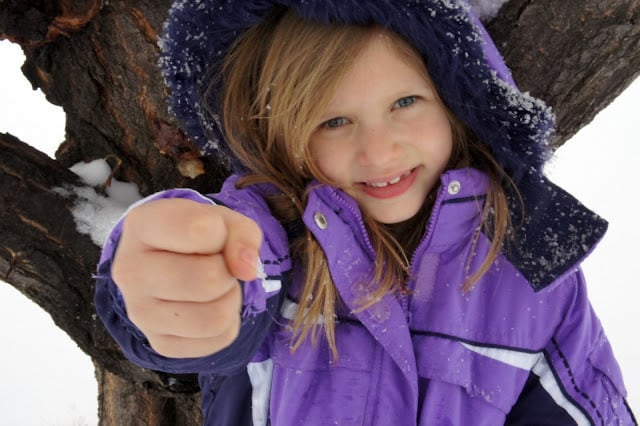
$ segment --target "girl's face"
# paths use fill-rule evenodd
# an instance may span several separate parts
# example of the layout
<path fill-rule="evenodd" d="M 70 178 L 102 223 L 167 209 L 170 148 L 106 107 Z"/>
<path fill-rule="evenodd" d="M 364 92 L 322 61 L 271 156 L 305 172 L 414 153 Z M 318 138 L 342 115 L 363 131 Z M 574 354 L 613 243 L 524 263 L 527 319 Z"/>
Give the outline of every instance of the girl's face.
<path fill-rule="evenodd" d="M 410 219 L 417 213 L 448 163 L 452 150 L 452 133 L 446 110 L 438 98 L 422 65 L 402 54 L 384 34 L 375 34 L 339 85 L 332 99 L 322 114 L 316 130 L 311 136 L 309 149 L 316 165 L 323 174 L 357 201 L 361 209 L 379 222 L 390 224 Z"/>

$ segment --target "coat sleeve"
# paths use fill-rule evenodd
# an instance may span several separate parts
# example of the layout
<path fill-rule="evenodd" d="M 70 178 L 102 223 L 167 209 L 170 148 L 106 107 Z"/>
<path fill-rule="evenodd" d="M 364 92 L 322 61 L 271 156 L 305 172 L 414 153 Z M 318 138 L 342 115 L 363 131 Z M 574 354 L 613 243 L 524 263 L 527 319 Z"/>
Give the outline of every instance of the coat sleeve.
<path fill-rule="evenodd" d="M 144 335 L 128 318 L 125 305 L 121 294 L 111 275 L 111 266 L 122 230 L 123 218 L 116 224 L 104 246 L 96 275 L 95 306 L 100 317 L 107 329 L 119 345 L 127 358 L 142 367 L 171 373 L 203 373 L 225 375 L 233 374 L 243 369 L 255 354 L 274 322 L 280 305 L 283 278 L 291 268 L 286 234 L 280 225 L 270 214 L 266 204 L 260 197 L 250 194 L 234 194 L 233 198 L 222 194 L 209 197 L 187 189 L 178 189 L 161 192 L 147 198 L 140 203 L 169 198 L 183 198 L 202 203 L 223 204 L 254 219 L 263 230 L 264 238 L 260 253 L 261 264 L 258 278 L 250 282 L 241 282 L 243 289 L 243 307 L 241 329 L 238 337 L 228 348 L 207 357 L 178 359 L 164 357 L 153 350 Z"/>
<path fill-rule="evenodd" d="M 601 324 L 588 300 L 585 282 L 581 271 L 577 271 L 561 284 L 560 292 L 564 301 L 564 315 L 544 351 L 544 356 L 534 365 L 520 397 L 507 417 L 506 425 L 538 424 L 543 425 L 638 425 L 625 399 L 626 393 L 621 372 L 609 342 L 605 335 Z"/>

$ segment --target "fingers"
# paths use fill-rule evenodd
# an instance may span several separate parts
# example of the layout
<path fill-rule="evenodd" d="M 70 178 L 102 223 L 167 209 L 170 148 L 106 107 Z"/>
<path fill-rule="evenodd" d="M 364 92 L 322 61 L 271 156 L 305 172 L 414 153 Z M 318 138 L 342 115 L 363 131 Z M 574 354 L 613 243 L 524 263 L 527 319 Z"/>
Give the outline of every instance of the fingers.
<path fill-rule="evenodd" d="M 231 275 L 245 281 L 256 279 L 259 249 L 262 243 L 263 235 L 259 226 L 253 220 L 227 209 L 225 213 L 225 222 L 228 232 L 227 241 L 223 253 L 226 265 Z"/>
<path fill-rule="evenodd" d="M 232 343 L 238 335 L 239 329 L 239 323 L 237 329 L 230 329 L 222 335 L 215 339 L 190 339 L 177 336 L 163 335 L 154 336 L 148 340 L 152 348 L 158 353 L 164 356 L 172 358 L 194 358 L 207 356 L 224 349 Z"/>
<path fill-rule="evenodd" d="M 211 340 L 222 339 L 232 330 L 236 329 L 240 321 L 242 297 L 240 285 L 236 283 L 230 290 L 214 301 L 197 303 L 193 302 L 178 302 L 154 299 L 151 302 L 145 299 L 127 301 L 126 306 L 129 318 L 147 337 L 151 342 L 154 336 L 171 336 L 189 339 Z"/>
<path fill-rule="evenodd" d="M 238 283 L 233 290 L 229 292 L 219 302 L 199 303 L 156 301 L 154 308 L 143 311 L 144 318 L 137 318 L 134 313 L 132 320 L 149 326 L 141 330 L 145 335 L 151 346 L 158 353 L 168 357 L 177 358 L 190 358 L 206 356 L 217 352 L 232 344 L 238 335 L 240 328 L 240 311 L 242 296 Z"/>
<path fill-rule="evenodd" d="M 149 249 L 189 254 L 208 254 L 220 252 L 231 238 L 239 240 L 253 248 L 258 249 L 261 241 L 260 229 L 255 222 L 243 215 L 224 207 L 198 203 L 184 199 L 163 199 L 150 202 L 137 207 L 130 212 L 125 220 L 123 235 L 128 235 L 133 240 L 142 245 L 146 245 Z"/>
<path fill-rule="evenodd" d="M 194 357 L 212 354 L 231 344 L 240 332 L 242 293 L 238 280 L 250 280 L 255 278 L 262 233 L 258 225 L 252 220 L 225 207 L 208 205 L 182 199 L 153 200 L 133 209 L 125 219 L 122 233 L 112 265 L 111 273 L 122 294 L 129 318 L 145 335 L 153 348 L 160 354 L 171 357 Z"/>
<path fill-rule="evenodd" d="M 228 270 L 239 279 L 250 280 L 255 278 L 258 255 L 262 239 L 262 232 L 258 225 L 252 220 L 243 215 L 221 206 L 206 205 L 183 199 L 167 199 L 154 201 L 140 206 L 130 212 L 125 221 L 119 249 L 124 248 L 133 252 L 150 251 L 163 251 L 186 254 L 208 254 L 223 253 Z"/>
<path fill-rule="evenodd" d="M 150 202 L 137 207 L 130 212 L 125 219 L 122 238 L 128 243 L 140 245 L 142 249 L 154 250 L 188 254 L 205 254 L 219 252 L 223 248 L 226 237 L 226 231 L 222 217 L 219 213 L 224 208 L 198 203 L 184 199 L 163 199 Z"/>
<path fill-rule="evenodd" d="M 189 255 L 154 251 L 152 252 L 142 252 L 134 256 L 124 256 L 114 263 L 112 270 L 113 279 L 118 285 L 126 298 L 142 298 L 146 297 L 163 300 L 187 302 L 205 302 L 214 300 L 220 297 L 237 284 L 237 280 L 230 274 L 222 255 Z"/>

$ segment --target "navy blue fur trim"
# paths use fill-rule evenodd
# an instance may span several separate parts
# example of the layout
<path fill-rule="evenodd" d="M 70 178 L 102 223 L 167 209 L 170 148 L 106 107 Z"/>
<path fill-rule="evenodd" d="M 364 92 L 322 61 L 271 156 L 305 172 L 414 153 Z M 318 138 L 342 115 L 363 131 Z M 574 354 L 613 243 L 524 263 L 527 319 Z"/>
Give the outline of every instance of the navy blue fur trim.
<path fill-rule="evenodd" d="M 305 18 L 322 22 L 369 25 L 376 24 L 390 29 L 406 39 L 424 55 L 431 75 L 448 107 L 489 146 L 499 162 L 516 181 L 531 170 L 539 174 L 548 156 L 547 144 L 553 128 L 554 116 L 544 103 L 521 92 L 511 85 L 503 63 L 489 60 L 487 55 L 498 56 L 479 23 L 464 0 L 241 0 L 178 0 L 172 7 L 160 44 L 162 51 L 160 66 L 171 93 L 171 109 L 193 141 L 200 146 L 203 154 L 217 156 L 240 168 L 233 160 L 218 128 L 218 119 L 209 115 L 201 100 L 201 94 L 212 73 L 217 73 L 219 64 L 233 41 L 247 28 L 259 22 L 277 5 L 289 7 Z M 206 102 L 215 109 L 216 99 Z"/>
<path fill-rule="evenodd" d="M 377 24 L 399 34 L 423 54 L 431 76 L 447 106 L 488 146 L 516 184 L 525 202 L 525 218 L 516 235 L 516 244 L 507 251 L 509 260 L 522 271 L 536 290 L 544 288 L 584 257 L 605 232 L 606 223 L 581 205 L 572 197 L 542 177 L 542 168 L 549 154 L 547 143 L 552 133 L 554 117 L 550 109 L 541 101 L 519 91 L 512 82 L 505 66 L 481 25 L 464 0 L 178 0 L 173 5 L 160 43 L 162 50 L 160 66 L 171 93 L 170 108 L 194 142 L 200 146 L 203 154 L 216 156 L 238 170 L 243 168 L 230 153 L 218 126 L 219 118 L 208 113 L 212 108 L 215 115 L 218 99 L 210 99 L 202 106 L 202 93 L 233 42 L 243 31 L 261 21 L 277 6 L 289 7 L 304 18 L 327 23 Z M 512 197 L 512 209 L 516 214 L 516 226 L 522 216 L 516 197 Z M 220 90 L 213 90 L 214 96 L 222 95 Z"/>
<path fill-rule="evenodd" d="M 519 185 L 523 206 L 518 197 L 513 194 L 509 197 L 510 207 L 515 234 L 511 244 L 507 244 L 503 251 L 508 260 L 527 278 L 535 291 L 539 291 L 555 281 L 570 268 L 580 264 L 606 232 L 608 225 L 606 221 L 588 209 L 571 195 L 544 177 L 531 173 L 521 178 Z M 523 218 L 522 207 L 525 213 Z"/>

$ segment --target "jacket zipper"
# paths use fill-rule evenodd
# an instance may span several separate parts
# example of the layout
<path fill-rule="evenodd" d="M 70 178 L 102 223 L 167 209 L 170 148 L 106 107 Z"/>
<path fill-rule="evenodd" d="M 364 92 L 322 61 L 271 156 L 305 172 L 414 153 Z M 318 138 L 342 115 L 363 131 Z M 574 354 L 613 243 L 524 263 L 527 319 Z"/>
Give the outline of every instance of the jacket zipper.
<path fill-rule="evenodd" d="M 334 193 L 337 199 L 343 210 L 348 212 L 351 220 L 357 224 L 359 231 L 356 235 L 358 235 L 361 240 L 360 243 L 364 245 L 367 249 L 372 259 L 375 259 L 375 251 L 371 242 L 368 236 L 367 230 L 361 215 L 358 211 L 355 211 L 352 207 L 342 195 L 339 191 L 335 190 L 334 189 Z"/>
<path fill-rule="evenodd" d="M 415 266 L 417 257 L 425 251 L 429 244 L 435 228 L 435 222 L 441 208 L 444 188 L 444 186 L 441 186 L 436 197 L 436 200 L 431 211 L 426 232 L 412 255 L 409 266 L 410 275 L 409 276 L 409 280 L 413 280 L 415 275 Z M 407 293 L 400 294 L 400 301 L 402 308 L 405 313 L 407 324 L 411 325 L 411 299 Z"/>
<path fill-rule="evenodd" d="M 413 276 L 415 272 L 415 262 L 418 254 L 421 254 L 426 248 L 428 246 L 435 228 L 436 218 L 439 214 L 442 205 L 442 201 L 444 190 L 444 186 L 441 186 L 436 197 L 436 200 L 432 209 L 430 213 L 430 217 L 428 223 L 427 229 L 421 241 L 414 251 L 411 258 L 410 263 L 410 276 Z"/>
<path fill-rule="evenodd" d="M 441 186 L 439 190 L 433 207 L 430 216 L 426 232 L 418 246 L 412 255 L 409 265 L 410 271 L 410 277 L 414 276 L 415 270 L 415 262 L 417 255 L 425 250 L 429 243 L 435 227 L 435 219 L 439 213 L 442 203 L 444 186 Z M 361 237 L 361 242 L 368 250 L 371 258 L 375 260 L 375 251 L 369 238 L 364 222 L 360 213 L 354 210 L 350 204 L 345 199 L 339 191 L 334 190 L 334 193 L 341 207 L 350 214 L 351 220 L 357 224 L 360 232 L 356 233 Z M 397 297 L 404 313 L 408 325 L 411 320 L 410 301 L 409 294 L 401 293 Z"/>

